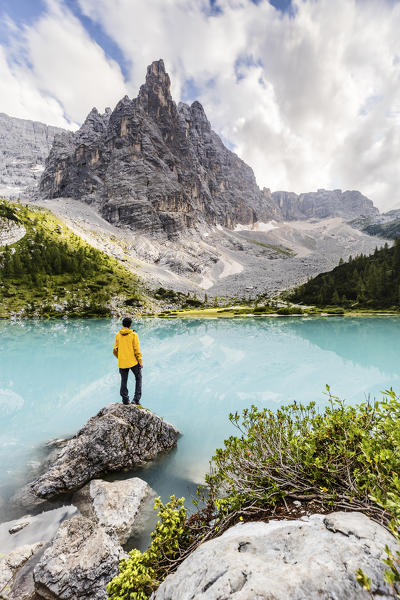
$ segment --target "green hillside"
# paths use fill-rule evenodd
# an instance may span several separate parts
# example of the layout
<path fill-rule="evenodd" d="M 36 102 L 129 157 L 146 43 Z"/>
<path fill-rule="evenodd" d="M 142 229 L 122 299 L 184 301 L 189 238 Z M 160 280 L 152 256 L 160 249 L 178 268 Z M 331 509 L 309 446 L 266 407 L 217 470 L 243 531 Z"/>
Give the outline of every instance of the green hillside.
<path fill-rule="evenodd" d="M 26 235 L 15 243 L 0 248 L 0 317 L 6 318 L 14 314 L 24 316 L 108 316 L 125 306 L 140 307 L 145 303 L 145 298 L 138 278 L 109 256 L 87 244 L 72 232 L 53 215 L 41 208 L 0 201 L 0 218 L 3 223 L 13 223 L 23 225 L 26 230 Z"/>
<path fill-rule="evenodd" d="M 387 223 L 375 224 L 371 224 L 365 227 L 363 231 L 370 235 L 379 236 L 388 239 L 396 239 L 400 238 L 400 219 L 396 219 Z"/>
<path fill-rule="evenodd" d="M 400 308 L 400 240 L 396 240 L 395 245 L 389 248 L 387 244 L 381 250 L 375 250 L 374 254 L 369 256 L 362 255 L 341 264 L 328 273 L 323 273 L 312 279 L 303 285 L 299 286 L 290 297 L 291 301 L 320 306 L 339 305 L 347 307 L 384 309 L 393 308 L 397 310 Z"/>

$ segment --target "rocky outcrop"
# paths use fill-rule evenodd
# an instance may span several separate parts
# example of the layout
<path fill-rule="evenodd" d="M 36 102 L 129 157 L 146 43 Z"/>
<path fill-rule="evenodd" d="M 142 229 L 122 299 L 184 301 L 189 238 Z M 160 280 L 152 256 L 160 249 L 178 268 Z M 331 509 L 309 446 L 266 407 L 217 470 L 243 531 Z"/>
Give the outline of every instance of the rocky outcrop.
<path fill-rule="evenodd" d="M 15 500 L 28 506 L 38 500 L 55 498 L 60 495 L 78 490 L 86 483 L 99 475 L 115 471 L 130 470 L 139 467 L 175 446 L 179 433 L 174 427 L 146 409 L 132 405 L 125 406 L 120 403 L 107 405 L 95 416 L 89 419 L 82 429 L 62 448 L 46 472 L 23 489 Z"/>
<path fill-rule="evenodd" d="M 112 533 L 108 533 L 88 518 L 81 516 L 76 516 L 62 524 L 51 546 L 45 551 L 41 560 L 34 570 L 35 589 L 41 598 L 48 600 L 71 600 L 77 598 L 91 600 L 107 600 L 106 585 L 118 572 L 118 565 L 124 554 L 116 535 Z"/>
<path fill-rule="evenodd" d="M 384 580 L 385 565 L 382 561 L 385 544 L 394 549 L 396 541 L 384 528 L 359 513 L 345 513 L 340 512 L 329 515 L 316 515 L 293 521 L 272 521 L 268 523 L 249 523 L 236 525 L 218 538 L 203 544 L 185 560 L 175 573 L 167 577 L 158 590 L 151 596 L 151 600 L 214 600 L 218 598 L 241 600 L 259 599 L 272 600 L 357 600 L 375 598 L 388 600 L 397 598 L 396 593 Z M 360 566 L 371 580 L 371 594 L 362 589 L 356 580 L 356 573 Z"/>
<path fill-rule="evenodd" d="M 39 181 L 44 168 L 44 164 L 53 142 L 55 134 L 65 131 L 60 128 L 46 125 L 39 122 L 15 118 L 0 112 L 0 197 L 29 197 L 35 189 Z"/>
<path fill-rule="evenodd" d="M 43 546 L 42 542 L 20 546 L 5 556 L 0 556 L 0 600 L 32 600 L 34 597 L 34 584 L 32 574 L 32 564 L 40 552 Z"/>
<path fill-rule="evenodd" d="M 112 112 L 108 109 L 102 115 L 94 108 L 79 131 L 56 136 L 40 184 L 40 192 L 44 198 L 70 197 L 84 200 L 97 206 L 105 218 L 113 223 L 122 223 L 139 232 L 173 238 L 182 231 L 200 226 L 220 224 L 232 229 L 236 224 L 267 220 L 278 214 L 275 204 L 268 193 L 263 192 L 258 188 L 252 169 L 225 147 L 220 139 L 213 131 L 200 103 L 196 101 L 190 106 L 181 102 L 177 107 L 171 96 L 169 77 L 165 70 L 163 60 L 151 63 L 147 70 L 146 82 L 140 89 L 138 97 L 132 100 L 125 96 Z"/>
<path fill-rule="evenodd" d="M 0 247 L 7 245 L 12 244 L 18 241 L 24 237 L 26 233 L 25 227 L 19 223 L 12 220 L 6 218 L 0 217 Z"/>
<path fill-rule="evenodd" d="M 72 502 L 80 511 L 82 515 L 92 520 L 107 531 L 112 531 L 116 533 L 121 544 L 126 543 L 137 527 L 137 522 L 141 509 L 146 502 L 152 502 L 156 494 L 147 483 L 139 478 L 131 478 L 126 480 L 110 482 L 102 480 L 93 480 L 78 491 L 73 497 Z"/>
<path fill-rule="evenodd" d="M 346 219 L 350 219 L 366 215 L 375 215 L 379 214 L 379 210 L 374 206 L 372 201 L 358 191 L 354 191 L 328 190 L 320 189 L 316 192 L 304 193 L 298 195 L 292 192 L 278 191 L 272 193 L 272 199 L 276 202 L 277 208 L 281 214 L 284 220 L 296 220 L 319 219 L 331 217 L 341 217 Z"/>

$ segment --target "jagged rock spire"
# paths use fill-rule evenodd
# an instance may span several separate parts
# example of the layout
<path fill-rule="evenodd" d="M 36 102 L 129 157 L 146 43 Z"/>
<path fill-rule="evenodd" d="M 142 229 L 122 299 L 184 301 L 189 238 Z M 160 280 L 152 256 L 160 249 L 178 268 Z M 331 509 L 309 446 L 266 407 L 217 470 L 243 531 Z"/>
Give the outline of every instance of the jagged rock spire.
<path fill-rule="evenodd" d="M 139 106 L 151 116 L 159 116 L 159 108 L 168 106 L 173 102 L 172 99 L 170 89 L 170 79 L 165 69 L 164 61 L 160 59 L 147 67 L 146 82 L 141 86 L 137 100 Z"/>

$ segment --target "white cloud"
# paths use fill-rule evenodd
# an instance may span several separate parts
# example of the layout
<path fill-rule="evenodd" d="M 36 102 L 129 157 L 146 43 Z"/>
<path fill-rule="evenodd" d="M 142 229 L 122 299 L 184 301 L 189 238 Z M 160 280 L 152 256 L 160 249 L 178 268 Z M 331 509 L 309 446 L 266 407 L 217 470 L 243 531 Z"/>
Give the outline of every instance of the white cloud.
<path fill-rule="evenodd" d="M 126 87 L 119 65 L 106 57 L 103 49 L 92 40 L 77 18 L 57 0 L 48 0 L 46 12 L 33 24 L 19 29 L 10 21 L 9 26 L 12 43 L 8 48 L 8 61 L 5 56 L 6 48 L 2 49 L 1 71 L 8 83 L 5 96 L 0 98 L 0 110 L 14 116 L 22 116 L 61 126 L 74 128 L 75 124 L 81 122 L 94 105 L 101 110 L 106 106 L 115 104 L 126 92 Z M 17 106 L 13 107 L 13 98 L 18 100 Z"/>
<path fill-rule="evenodd" d="M 82 121 L 92 105 L 113 105 L 127 90 L 130 96 L 136 95 L 149 63 L 163 57 L 171 77 L 174 99 L 180 100 L 188 80 L 192 82 L 215 130 L 232 143 L 240 156 L 253 167 L 260 186 L 299 192 L 314 190 L 319 187 L 357 189 L 371 197 L 381 209 L 400 205 L 400 172 L 398 165 L 400 142 L 400 3 L 387 0 L 293 0 L 295 15 L 279 13 L 265 0 L 257 5 L 247 0 L 218 0 L 218 13 L 211 15 L 209 0 L 78 0 L 82 11 L 102 28 L 120 48 L 130 68 L 129 81 L 124 82 L 120 69 L 89 36 L 78 20 L 59 1 L 51 0 L 46 15 L 24 32 L 24 49 L 33 66 L 22 85 L 22 74 L 14 63 L 10 72 L 28 95 L 31 88 L 36 112 L 39 98 L 44 98 L 53 119 L 60 119 L 61 107 L 70 120 Z M 21 100 L 21 106 L 27 106 L 26 100 Z"/>
<path fill-rule="evenodd" d="M 232 142 L 238 154 L 252 166 L 260 185 L 299 192 L 313 190 L 319 187 L 358 189 L 370 196 L 383 209 L 400 203 L 396 190 L 400 188 L 400 171 L 398 167 L 400 132 L 400 44 L 398 34 L 400 23 L 400 4 L 374 0 L 294 0 L 295 16 L 283 15 L 266 1 L 256 5 L 247 0 L 219 0 L 220 15 L 208 16 L 206 0 L 146 0 L 117 0 L 111 4 L 106 0 L 79 0 L 82 10 L 105 29 L 132 62 L 130 90 L 133 95 L 143 80 L 146 64 L 162 56 L 171 75 L 175 97 L 179 100 L 184 81 L 191 78 L 200 92 L 199 97 L 215 129 Z"/>
<path fill-rule="evenodd" d="M 29 71 L 20 66 L 16 65 L 12 68 L 8 63 L 4 50 L 0 45 L 0 79 L 2 83 L 2 91 L 0 99 L 0 111 L 19 118 L 33 119 L 63 127 L 67 125 L 63 113 L 63 109 L 60 103 L 53 98 L 41 93 L 33 81 Z"/>

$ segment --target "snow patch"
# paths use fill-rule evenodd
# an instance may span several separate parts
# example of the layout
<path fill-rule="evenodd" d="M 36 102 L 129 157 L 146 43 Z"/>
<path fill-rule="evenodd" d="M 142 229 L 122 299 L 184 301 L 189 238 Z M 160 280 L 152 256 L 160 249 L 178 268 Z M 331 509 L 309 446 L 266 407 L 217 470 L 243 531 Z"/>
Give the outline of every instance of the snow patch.
<path fill-rule="evenodd" d="M 250 231 L 267 232 L 277 228 L 276 222 L 272 220 L 272 221 L 266 223 L 257 221 L 253 224 L 249 224 L 245 225 L 239 224 L 235 226 L 234 231 Z"/>

